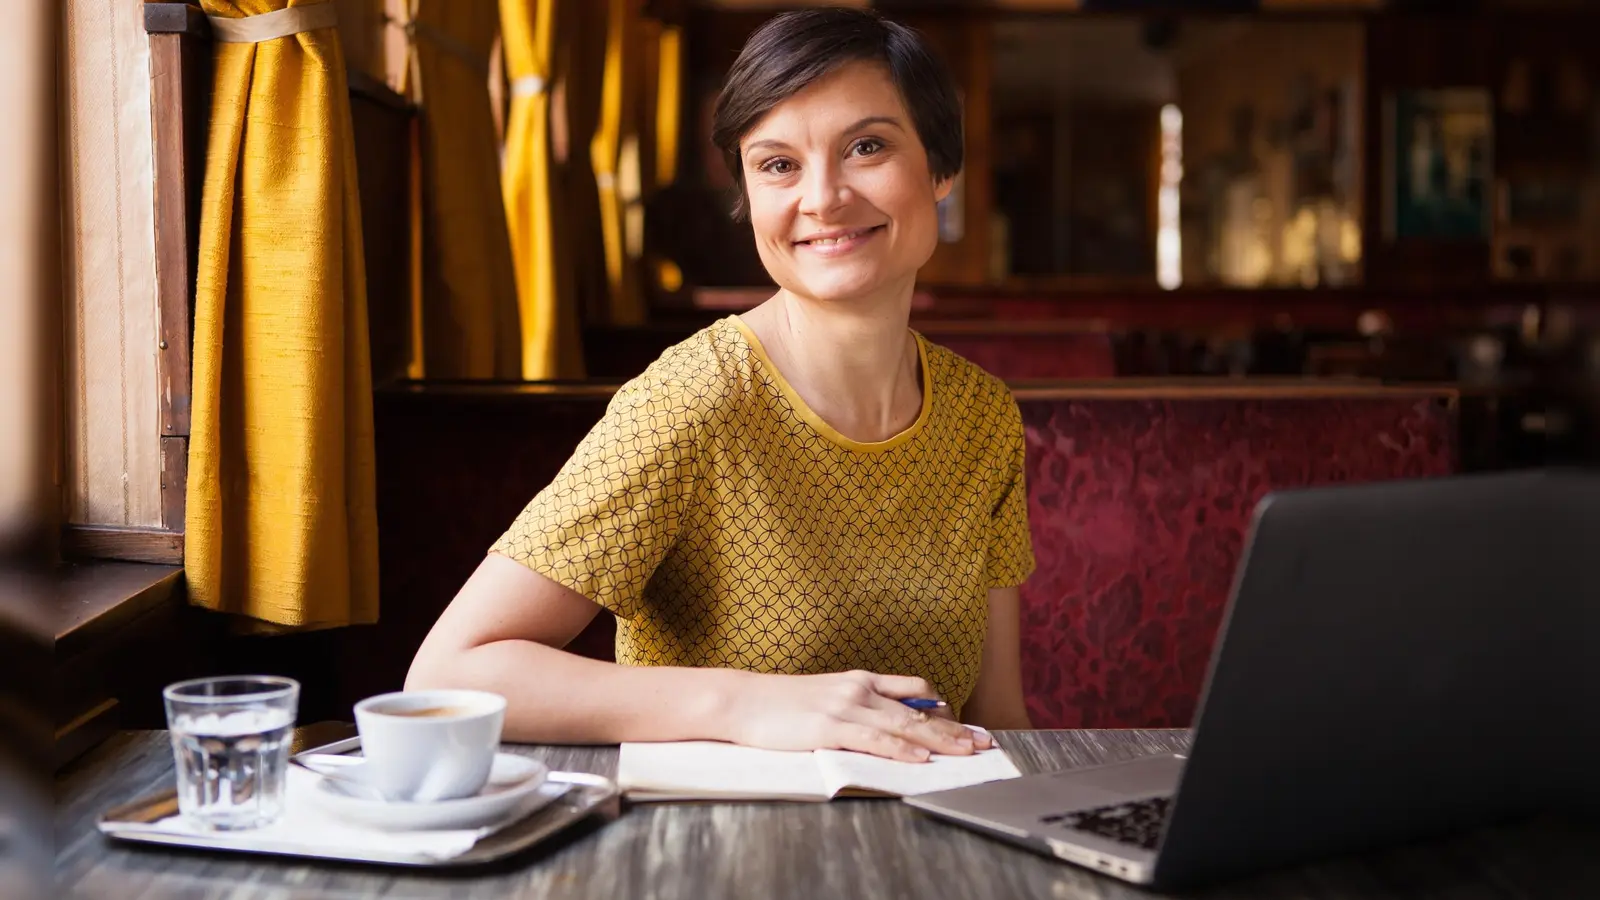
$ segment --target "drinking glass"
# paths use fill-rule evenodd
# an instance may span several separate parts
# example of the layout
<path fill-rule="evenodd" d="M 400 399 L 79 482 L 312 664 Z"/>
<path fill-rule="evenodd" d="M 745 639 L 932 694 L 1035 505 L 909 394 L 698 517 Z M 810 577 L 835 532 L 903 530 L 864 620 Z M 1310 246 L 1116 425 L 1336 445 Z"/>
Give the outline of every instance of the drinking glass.
<path fill-rule="evenodd" d="M 163 693 L 177 772 L 177 789 L 180 813 L 196 826 L 208 830 L 238 830 L 256 828 L 271 823 L 282 814 L 290 734 L 296 718 L 300 685 L 295 680 L 276 676 L 220 676 L 173 683 Z"/>

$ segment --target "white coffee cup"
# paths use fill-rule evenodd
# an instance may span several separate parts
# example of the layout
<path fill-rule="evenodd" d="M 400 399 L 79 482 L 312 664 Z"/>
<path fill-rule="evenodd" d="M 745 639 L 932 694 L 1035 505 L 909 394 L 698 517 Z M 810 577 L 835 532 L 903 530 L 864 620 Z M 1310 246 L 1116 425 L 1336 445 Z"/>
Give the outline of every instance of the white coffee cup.
<path fill-rule="evenodd" d="M 363 699 L 353 707 L 366 763 L 364 778 L 391 799 L 413 802 L 433 802 L 475 795 L 487 781 L 500 740 L 507 700 L 499 694 L 468 690 L 427 690 L 388 693 Z"/>

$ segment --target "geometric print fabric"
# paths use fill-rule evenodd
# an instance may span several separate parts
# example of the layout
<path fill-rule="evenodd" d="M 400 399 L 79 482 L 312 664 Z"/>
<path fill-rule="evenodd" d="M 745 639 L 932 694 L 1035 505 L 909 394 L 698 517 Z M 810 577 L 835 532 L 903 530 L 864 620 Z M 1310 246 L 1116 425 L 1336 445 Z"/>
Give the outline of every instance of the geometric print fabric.
<path fill-rule="evenodd" d="M 673 347 L 621 389 L 552 482 L 530 502 L 491 549 L 584 595 L 618 617 L 617 659 L 620 664 L 725 667 L 793 675 L 858 669 L 923 677 L 959 712 L 974 688 L 980 669 L 989 588 L 1020 585 L 1035 568 L 1028 525 L 1023 426 L 1017 404 L 1002 381 L 917 333 L 925 393 L 918 421 L 886 442 L 862 443 L 845 438 L 810 410 L 771 364 L 754 333 L 730 315 Z"/>

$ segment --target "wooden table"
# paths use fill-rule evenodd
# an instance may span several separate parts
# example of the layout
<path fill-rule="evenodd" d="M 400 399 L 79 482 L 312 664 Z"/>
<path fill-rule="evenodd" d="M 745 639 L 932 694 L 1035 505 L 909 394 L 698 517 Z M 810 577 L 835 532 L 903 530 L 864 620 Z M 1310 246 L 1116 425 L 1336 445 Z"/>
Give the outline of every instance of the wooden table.
<path fill-rule="evenodd" d="M 1155 895 L 925 817 L 894 800 L 846 800 L 823 804 L 638 805 L 571 831 L 563 839 L 488 869 L 441 872 L 305 862 L 281 857 L 232 856 L 113 843 L 95 831 L 94 820 L 106 808 L 167 787 L 173 779 L 173 758 L 164 732 L 121 732 L 71 766 L 57 781 L 57 895 L 116 898 L 475 897 L 651 898 L 655 900 L 894 898 L 1049 898 L 1147 898 Z M 1260 876 L 1190 895 L 1214 898 L 1576 898 L 1600 896 L 1600 831 L 1531 824 Z M 1186 731 L 1001 731 L 999 738 L 1025 773 L 1186 749 Z M 554 767 L 615 776 L 615 747 L 509 747 Z"/>

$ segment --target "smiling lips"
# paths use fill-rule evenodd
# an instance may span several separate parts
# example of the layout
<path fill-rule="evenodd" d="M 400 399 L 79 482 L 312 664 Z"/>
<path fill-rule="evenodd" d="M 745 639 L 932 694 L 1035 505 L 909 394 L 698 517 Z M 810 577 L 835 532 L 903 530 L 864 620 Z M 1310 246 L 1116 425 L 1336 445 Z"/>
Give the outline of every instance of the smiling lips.
<path fill-rule="evenodd" d="M 806 248 L 823 255 L 834 256 L 849 252 L 862 245 L 882 229 L 882 225 L 863 228 L 831 231 L 818 234 L 806 239 L 794 242 L 796 246 Z"/>

